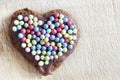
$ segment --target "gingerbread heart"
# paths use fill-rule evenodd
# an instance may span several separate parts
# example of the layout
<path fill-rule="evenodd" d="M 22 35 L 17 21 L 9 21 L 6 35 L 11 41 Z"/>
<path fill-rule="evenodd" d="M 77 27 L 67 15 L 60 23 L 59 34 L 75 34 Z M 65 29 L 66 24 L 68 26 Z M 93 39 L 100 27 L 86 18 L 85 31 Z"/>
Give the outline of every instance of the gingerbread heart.
<path fill-rule="evenodd" d="M 77 31 L 77 28 L 73 20 L 69 14 L 64 11 L 60 10 L 54 10 L 42 15 L 40 13 L 24 8 L 26 9 L 19 10 L 15 12 L 12 16 L 11 21 L 9 28 L 11 41 L 13 46 L 29 61 L 33 65 L 44 75 L 48 75 L 50 74 L 59 67 L 64 60 L 71 54 L 76 46 L 78 38 L 79 38 Z"/>

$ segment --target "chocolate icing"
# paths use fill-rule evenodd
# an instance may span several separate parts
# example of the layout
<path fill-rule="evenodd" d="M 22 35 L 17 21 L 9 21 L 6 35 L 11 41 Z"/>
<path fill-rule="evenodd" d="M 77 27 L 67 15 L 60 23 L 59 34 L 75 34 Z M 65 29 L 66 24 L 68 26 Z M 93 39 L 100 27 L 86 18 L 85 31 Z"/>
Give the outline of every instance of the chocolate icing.
<path fill-rule="evenodd" d="M 66 58 L 72 53 L 76 46 L 79 38 L 79 34 L 77 32 L 77 39 L 74 44 L 73 47 L 73 49 L 68 51 L 69 52 L 62 54 L 64 55 L 60 57 L 56 60 L 53 60 L 52 62 L 52 59 L 48 65 L 41 66 L 43 67 L 38 66 L 36 61 L 35 61 L 33 57 L 30 53 L 26 53 L 22 47 L 21 49 L 20 43 L 17 37 L 17 33 L 14 33 L 12 30 L 13 22 L 17 17 L 17 15 L 21 14 L 24 15 L 22 16 L 31 14 L 37 17 L 39 18 L 37 19 L 43 19 L 41 20 L 48 19 L 46 18 L 56 12 L 61 13 L 73 20 L 73 18 L 71 18 L 71 16 L 66 12 L 62 10 L 58 9 L 59 10 L 54 10 L 46 13 L 46 14 L 41 15 L 40 13 L 30 10 L 26 8 L 25 9 L 19 10 L 15 12 L 12 16 L 11 21 L 9 28 L 9 33 L 11 41 L 14 47 L 18 50 L 19 50 L 20 53 L 33 65 L 39 70 L 41 74 L 45 75 L 49 75 L 50 74 L 59 67 Z M 76 25 L 75 26 L 77 29 Z"/>

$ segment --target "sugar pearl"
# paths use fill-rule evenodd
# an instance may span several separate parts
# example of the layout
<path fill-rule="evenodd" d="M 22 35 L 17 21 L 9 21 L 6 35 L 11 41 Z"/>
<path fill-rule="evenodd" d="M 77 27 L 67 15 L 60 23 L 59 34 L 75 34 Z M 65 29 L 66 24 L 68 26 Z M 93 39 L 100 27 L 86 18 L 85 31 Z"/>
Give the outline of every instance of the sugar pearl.
<path fill-rule="evenodd" d="M 53 25 L 52 23 L 50 26 L 51 29 L 54 29 L 55 27 L 54 23 Z"/>
<path fill-rule="evenodd" d="M 56 34 L 57 33 L 56 29 L 52 29 L 52 34 Z"/>
<path fill-rule="evenodd" d="M 23 38 L 25 36 L 21 33 L 19 33 L 18 36 L 18 38 Z"/>
<path fill-rule="evenodd" d="M 29 24 L 33 24 L 33 20 L 29 20 L 28 22 Z"/>
<path fill-rule="evenodd" d="M 22 37 L 24 38 L 21 38 L 21 42 L 26 42 L 26 37 Z"/>
<path fill-rule="evenodd" d="M 47 61 L 50 59 L 49 56 L 46 56 L 45 59 Z"/>
<path fill-rule="evenodd" d="M 28 22 L 26 21 L 28 21 L 28 17 L 26 15 L 24 18 L 24 21 Z"/>
<path fill-rule="evenodd" d="M 40 59 L 41 57 L 41 60 L 43 60 L 45 59 L 44 55 L 41 55 Z"/>
<path fill-rule="evenodd" d="M 39 20 L 38 23 L 38 25 L 41 25 L 39 26 L 43 25 L 43 21 Z"/>
<path fill-rule="evenodd" d="M 12 29 L 15 33 L 17 31 L 17 27 L 15 26 L 13 26 Z"/>
<path fill-rule="evenodd" d="M 54 17 L 57 18 L 59 17 L 59 13 L 54 13 Z"/>
<path fill-rule="evenodd" d="M 70 21 L 67 22 L 68 26 L 69 26 L 73 23 Z"/>
<path fill-rule="evenodd" d="M 23 48 L 27 47 L 26 46 L 26 43 L 22 43 L 21 46 Z"/>
<path fill-rule="evenodd" d="M 37 54 L 41 54 L 41 50 L 37 50 Z"/>
<path fill-rule="evenodd" d="M 41 49 L 41 45 L 40 44 L 36 44 L 38 45 L 36 46 L 39 51 Z"/>
<path fill-rule="evenodd" d="M 26 33 L 26 29 L 23 28 L 21 31 L 22 34 L 25 34 Z"/>
<path fill-rule="evenodd" d="M 60 14 L 60 18 L 63 19 L 64 17 L 64 15 L 62 14 Z"/>
<path fill-rule="evenodd" d="M 17 21 L 16 19 L 14 22 L 14 25 L 18 25 L 19 23 L 18 19 Z"/>
<path fill-rule="evenodd" d="M 52 16 L 50 16 L 50 21 L 54 21 L 54 17 Z"/>
<path fill-rule="evenodd" d="M 26 47 L 25 50 L 26 52 L 30 52 L 30 48 L 28 47 Z"/>
<path fill-rule="evenodd" d="M 58 59 L 58 55 L 55 55 L 55 59 Z"/>
<path fill-rule="evenodd" d="M 30 49 L 35 50 L 36 48 L 36 46 L 34 45 L 30 47 L 32 48 Z"/>
<path fill-rule="evenodd" d="M 45 61 L 45 65 L 48 65 L 49 63 L 49 61 Z"/>
<path fill-rule="evenodd" d="M 36 51 L 32 51 L 31 53 L 33 56 L 36 55 Z"/>
<path fill-rule="evenodd" d="M 21 20 L 23 19 L 23 16 L 22 15 L 18 15 L 18 19 Z"/>
<path fill-rule="evenodd" d="M 34 16 L 33 15 L 29 15 L 29 19 L 33 19 Z"/>
<path fill-rule="evenodd" d="M 35 21 L 38 21 L 38 19 L 39 18 L 35 17 L 34 16 L 33 21 L 37 22 Z"/>
<path fill-rule="evenodd" d="M 64 54 L 62 52 L 58 52 L 58 56 L 62 56 Z"/>
<path fill-rule="evenodd" d="M 54 56 L 50 56 L 50 59 L 53 60 L 54 58 Z"/>
<path fill-rule="evenodd" d="M 40 56 L 39 55 L 35 55 L 35 59 L 36 61 L 40 60 Z"/>
<path fill-rule="evenodd" d="M 39 61 L 38 65 L 41 66 L 45 65 L 44 64 L 44 62 L 43 61 Z"/>
<path fill-rule="evenodd" d="M 63 52 L 67 52 L 67 48 L 65 46 L 63 49 Z"/>
<path fill-rule="evenodd" d="M 24 21 L 20 21 L 19 25 L 20 23 L 20 25 L 24 25 Z"/>
<path fill-rule="evenodd" d="M 72 45 L 68 45 L 68 49 L 72 49 L 74 47 Z"/>
<path fill-rule="evenodd" d="M 47 23 L 48 25 L 52 25 L 50 24 L 53 22 L 49 21 Z"/>

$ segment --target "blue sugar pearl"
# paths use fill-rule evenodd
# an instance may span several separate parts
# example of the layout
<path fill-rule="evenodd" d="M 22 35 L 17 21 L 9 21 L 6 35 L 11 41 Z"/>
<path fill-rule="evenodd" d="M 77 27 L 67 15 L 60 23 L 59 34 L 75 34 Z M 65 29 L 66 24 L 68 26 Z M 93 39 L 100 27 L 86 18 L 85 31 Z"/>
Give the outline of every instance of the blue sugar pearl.
<path fill-rule="evenodd" d="M 36 37 L 36 41 L 39 42 L 40 41 L 40 37 Z"/>
<path fill-rule="evenodd" d="M 74 25 L 70 25 L 70 29 L 74 29 L 75 28 Z"/>
<path fill-rule="evenodd" d="M 68 22 L 68 18 L 65 17 L 63 20 L 64 22 Z"/>
<path fill-rule="evenodd" d="M 43 28 L 46 29 L 48 29 L 49 26 L 46 24 L 44 24 Z"/>
<path fill-rule="evenodd" d="M 36 46 L 39 51 L 41 49 L 41 45 L 40 44 L 36 44 L 38 45 Z"/>
<path fill-rule="evenodd" d="M 22 29 L 22 26 L 21 25 L 17 25 L 17 29 L 20 30 Z"/>
<path fill-rule="evenodd" d="M 47 49 L 45 48 L 47 47 L 43 46 L 42 45 L 41 50 L 45 51 Z"/>
<path fill-rule="evenodd" d="M 19 33 L 18 36 L 18 38 L 23 38 L 24 35 L 21 33 Z"/>
<path fill-rule="evenodd" d="M 41 32 L 42 34 L 46 34 L 46 30 L 44 29 L 42 29 Z"/>
<path fill-rule="evenodd" d="M 63 48 L 64 47 L 67 47 L 67 43 L 62 43 Z"/>
<path fill-rule="evenodd" d="M 63 49 L 62 48 L 58 48 L 58 49 L 60 53 Z"/>
<path fill-rule="evenodd" d="M 68 49 L 72 49 L 74 47 L 72 45 L 68 45 Z"/>
<path fill-rule="evenodd" d="M 50 39 L 53 40 L 55 39 L 55 36 L 54 35 L 50 35 Z"/>
<path fill-rule="evenodd" d="M 31 49 L 34 50 L 36 49 L 36 46 L 32 46 Z"/>
<path fill-rule="evenodd" d="M 34 27 L 34 31 L 37 32 L 39 31 L 39 28 L 38 27 Z"/>
<path fill-rule="evenodd" d="M 59 42 L 59 38 L 57 36 L 55 39 L 55 42 Z"/>
<path fill-rule="evenodd" d="M 64 27 L 65 30 L 68 30 L 68 26 L 66 24 Z"/>
<path fill-rule="evenodd" d="M 32 38 L 35 39 L 36 37 L 36 35 L 32 35 Z"/>
<path fill-rule="evenodd" d="M 55 24 L 55 27 L 59 27 L 60 25 L 59 21 L 58 23 L 57 21 Z"/>
<path fill-rule="evenodd" d="M 52 46 L 49 46 L 48 49 L 50 51 L 52 51 Z"/>
<path fill-rule="evenodd" d="M 50 21 L 54 21 L 54 17 L 52 16 L 50 16 Z"/>
<path fill-rule="evenodd" d="M 64 39 L 62 37 L 60 40 L 60 43 L 64 43 Z"/>
<path fill-rule="evenodd" d="M 50 52 L 53 54 L 51 55 L 56 55 L 56 52 L 54 51 Z"/>

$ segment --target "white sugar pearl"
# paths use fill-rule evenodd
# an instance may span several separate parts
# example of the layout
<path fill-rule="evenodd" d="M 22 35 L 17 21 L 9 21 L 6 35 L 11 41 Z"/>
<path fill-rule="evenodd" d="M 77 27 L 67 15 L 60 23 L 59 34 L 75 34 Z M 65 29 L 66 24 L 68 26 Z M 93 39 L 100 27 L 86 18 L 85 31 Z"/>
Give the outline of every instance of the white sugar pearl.
<path fill-rule="evenodd" d="M 15 33 L 17 31 L 17 27 L 15 26 L 13 26 L 12 29 Z"/>
<path fill-rule="evenodd" d="M 40 60 L 40 56 L 39 55 L 35 55 L 35 59 L 36 61 Z"/>
<path fill-rule="evenodd" d="M 27 47 L 26 46 L 26 43 L 22 43 L 21 46 L 23 48 Z"/>
<path fill-rule="evenodd" d="M 43 61 L 39 61 L 38 64 L 39 66 L 43 66 L 44 64 L 44 62 Z"/>
<path fill-rule="evenodd" d="M 36 51 L 33 51 L 31 52 L 33 56 L 36 55 Z"/>

